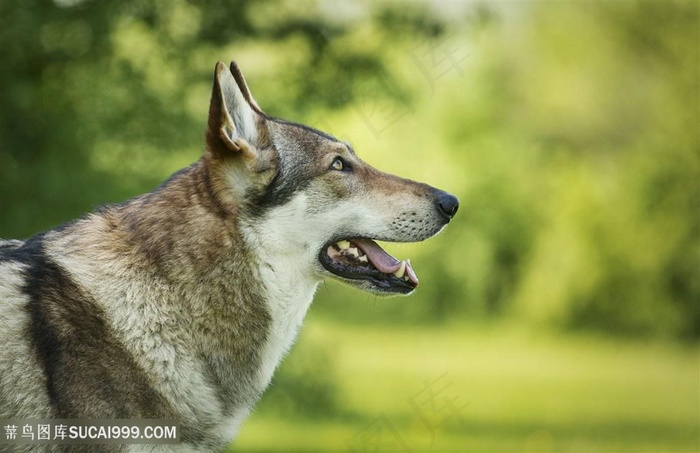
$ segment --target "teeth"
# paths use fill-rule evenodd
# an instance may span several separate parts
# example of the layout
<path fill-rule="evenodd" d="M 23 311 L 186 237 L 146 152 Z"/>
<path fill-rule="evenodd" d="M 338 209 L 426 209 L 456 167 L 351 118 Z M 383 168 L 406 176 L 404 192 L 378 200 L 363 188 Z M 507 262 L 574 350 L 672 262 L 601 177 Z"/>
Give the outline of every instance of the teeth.
<path fill-rule="evenodd" d="M 397 278 L 403 278 L 405 274 L 406 266 L 406 262 L 404 261 L 402 261 L 398 270 L 393 273 Z"/>
<path fill-rule="evenodd" d="M 363 255 L 359 256 L 358 260 L 361 262 L 366 263 L 368 262 L 368 259 L 366 255 Z"/>
<path fill-rule="evenodd" d="M 338 241 L 336 245 L 342 250 L 348 249 L 350 246 L 350 242 L 346 240 Z"/>
<path fill-rule="evenodd" d="M 346 249 L 346 253 L 353 256 L 357 258 L 359 255 L 358 249 L 354 247 L 353 247 Z"/>

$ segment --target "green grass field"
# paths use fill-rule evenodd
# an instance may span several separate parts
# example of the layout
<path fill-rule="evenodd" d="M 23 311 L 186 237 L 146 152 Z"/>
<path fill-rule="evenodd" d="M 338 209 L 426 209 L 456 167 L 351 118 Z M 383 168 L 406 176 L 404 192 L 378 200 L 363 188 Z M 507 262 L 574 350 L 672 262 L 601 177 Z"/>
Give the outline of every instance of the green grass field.
<path fill-rule="evenodd" d="M 231 451 L 385 451 L 604 452 L 700 452 L 700 357 L 698 348 L 659 343 L 616 341 L 592 336 L 539 333 L 503 325 L 399 328 L 383 329 L 377 326 L 350 326 L 312 317 L 306 324 L 291 356 L 282 364 L 282 372 L 321 353 L 321 359 L 304 372 L 309 376 L 327 374 L 333 377 L 338 406 L 332 414 L 302 415 L 290 407 L 279 407 L 270 398 L 278 399 L 284 394 L 270 390 L 254 414 L 245 423 Z"/>

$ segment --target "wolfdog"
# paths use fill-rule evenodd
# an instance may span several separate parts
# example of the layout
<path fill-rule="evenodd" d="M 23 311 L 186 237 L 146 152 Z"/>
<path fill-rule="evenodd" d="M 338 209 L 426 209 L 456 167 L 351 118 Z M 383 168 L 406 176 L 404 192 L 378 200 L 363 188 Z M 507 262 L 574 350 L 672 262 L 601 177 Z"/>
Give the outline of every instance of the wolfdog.
<path fill-rule="evenodd" d="M 86 216 L 26 240 L 0 240 L 0 419 L 175 419 L 180 427 L 180 443 L 166 450 L 209 451 L 222 449 L 234 438 L 242 421 L 267 387 L 275 369 L 292 344 L 319 283 L 327 276 L 376 295 L 410 294 L 419 283 L 409 261 L 399 261 L 387 253 L 374 241 L 413 242 L 424 240 L 440 232 L 458 211 L 458 198 L 427 185 L 384 173 L 361 161 L 350 145 L 311 127 L 267 116 L 256 103 L 237 64 L 216 64 L 205 139 L 205 152 L 197 162 L 178 172 L 153 191 L 119 204 L 107 205 Z M 109 445 L 109 451 L 154 451 L 161 445 Z M 57 445 L 40 448 L 60 450 Z"/>

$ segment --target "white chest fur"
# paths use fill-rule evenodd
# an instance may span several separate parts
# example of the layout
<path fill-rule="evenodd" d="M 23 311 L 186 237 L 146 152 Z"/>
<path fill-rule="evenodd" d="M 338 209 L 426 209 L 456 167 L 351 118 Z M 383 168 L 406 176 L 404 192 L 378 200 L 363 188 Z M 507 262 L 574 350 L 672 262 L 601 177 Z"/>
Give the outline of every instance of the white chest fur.
<path fill-rule="evenodd" d="M 305 315 L 313 299 L 319 280 L 301 271 L 297 264 L 278 262 L 272 268 L 265 266 L 260 271 L 266 290 L 266 299 L 271 319 L 271 324 L 266 343 L 262 349 L 259 375 L 259 383 L 263 389 L 268 385 L 277 366 L 294 342 Z"/>
<path fill-rule="evenodd" d="M 321 278 L 316 272 L 317 250 L 313 240 L 308 236 L 313 235 L 313 224 L 309 225 L 306 209 L 307 199 L 303 194 L 299 194 L 286 204 L 270 210 L 262 221 L 244 228 L 249 245 L 257 256 L 259 276 L 264 288 L 266 303 L 272 320 L 267 340 L 262 350 L 259 374 L 259 382 L 263 389 L 269 384 L 275 369 L 294 341 L 308 309 Z"/>

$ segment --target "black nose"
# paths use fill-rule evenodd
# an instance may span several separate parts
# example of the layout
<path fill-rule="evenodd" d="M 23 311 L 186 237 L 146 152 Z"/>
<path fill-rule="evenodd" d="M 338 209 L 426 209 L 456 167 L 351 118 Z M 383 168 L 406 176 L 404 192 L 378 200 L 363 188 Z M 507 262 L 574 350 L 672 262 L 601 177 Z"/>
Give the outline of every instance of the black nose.
<path fill-rule="evenodd" d="M 459 206 L 459 200 L 454 196 L 448 193 L 441 191 L 437 191 L 436 198 L 440 213 L 444 215 L 448 220 L 454 217 L 458 210 Z"/>

